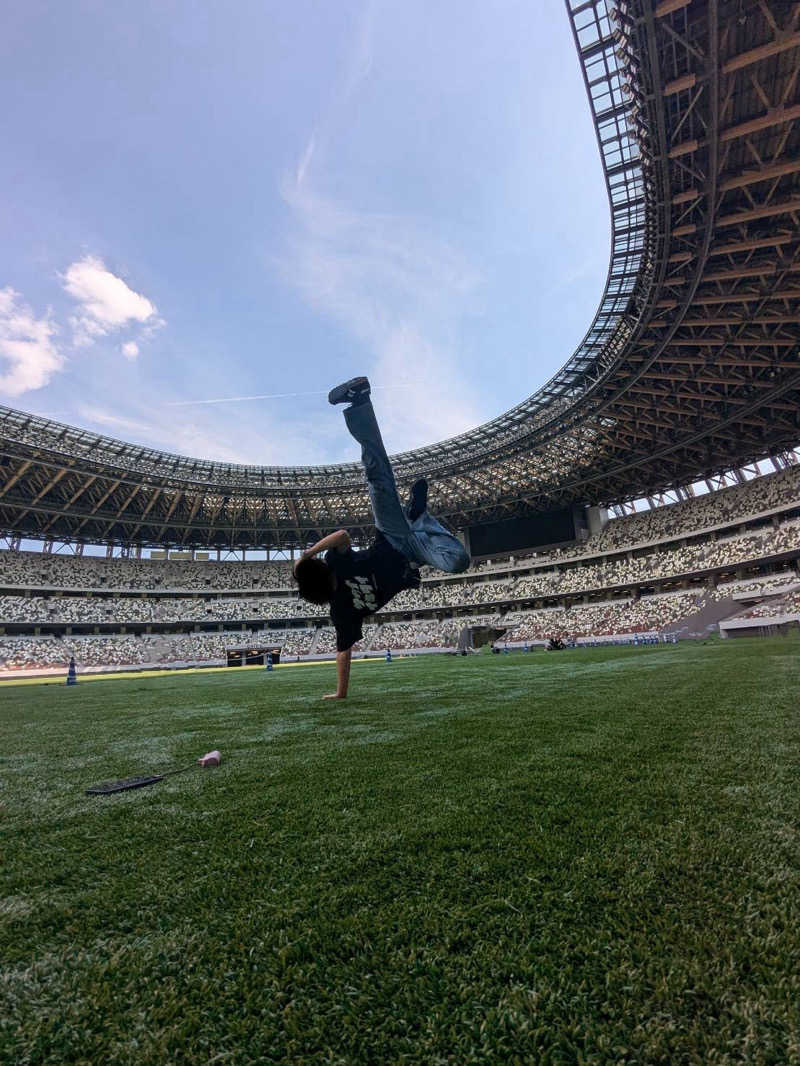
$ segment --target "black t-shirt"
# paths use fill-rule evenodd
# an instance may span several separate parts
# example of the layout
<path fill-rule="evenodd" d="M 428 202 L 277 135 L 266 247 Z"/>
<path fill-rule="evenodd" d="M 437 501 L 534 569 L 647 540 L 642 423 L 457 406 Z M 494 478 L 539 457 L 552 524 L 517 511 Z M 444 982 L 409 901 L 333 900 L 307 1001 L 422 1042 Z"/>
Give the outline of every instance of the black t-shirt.
<path fill-rule="evenodd" d="M 411 569 L 406 558 L 399 552 L 379 533 L 373 545 L 366 550 L 341 552 L 332 548 L 325 554 L 325 561 L 337 578 L 337 586 L 330 603 L 330 615 L 336 630 L 337 651 L 349 650 L 362 636 L 362 622 L 364 617 L 374 614 L 402 589 L 419 587 L 419 572 Z"/>

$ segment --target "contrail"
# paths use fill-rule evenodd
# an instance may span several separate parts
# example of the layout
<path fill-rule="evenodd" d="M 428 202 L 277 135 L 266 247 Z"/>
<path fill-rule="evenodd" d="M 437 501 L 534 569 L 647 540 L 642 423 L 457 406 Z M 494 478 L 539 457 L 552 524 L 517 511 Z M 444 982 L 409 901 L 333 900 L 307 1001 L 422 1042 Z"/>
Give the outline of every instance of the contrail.
<path fill-rule="evenodd" d="M 167 402 L 165 406 L 178 407 L 197 405 L 208 405 L 263 400 L 304 397 L 309 396 L 327 395 L 327 391 L 313 391 L 278 394 L 261 394 L 242 396 Z M 409 388 L 410 384 L 399 384 L 395 385 L 372 385 L 370 389 L 396 389 Z"/>

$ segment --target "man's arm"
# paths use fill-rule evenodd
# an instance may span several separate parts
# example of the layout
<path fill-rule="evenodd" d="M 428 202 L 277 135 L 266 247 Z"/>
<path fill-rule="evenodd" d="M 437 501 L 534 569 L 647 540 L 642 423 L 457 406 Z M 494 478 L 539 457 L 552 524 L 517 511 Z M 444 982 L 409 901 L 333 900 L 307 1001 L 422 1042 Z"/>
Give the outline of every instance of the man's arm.
<path fill-rule="evenodd" d="M 351 543 L 351 539 L 347 530 L 340 530 L 323 538 L 302 554 L 295 564 L 295 567 L 301 560 L 315 556 L 332 548 L 334 548 L 343 553 L 350 549 Z"/>
<path fill-rule="evenodd" d="M 351 661 L 352 657 L 352 648 L 345 651 L 338 652 L 336 657 L 338 678 L 337 691 L 322 697 L 325 699 L 345 699 L 348 691 Z"/>

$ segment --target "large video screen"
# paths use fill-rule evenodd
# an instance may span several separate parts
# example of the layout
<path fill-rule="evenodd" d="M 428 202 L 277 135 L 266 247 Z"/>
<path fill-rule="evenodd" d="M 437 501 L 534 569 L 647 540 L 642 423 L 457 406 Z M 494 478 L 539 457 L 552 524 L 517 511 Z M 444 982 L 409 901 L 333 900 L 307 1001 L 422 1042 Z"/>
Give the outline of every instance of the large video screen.
<path fill-rule="evenodd" d="M 469 543 L 472 556 L 489 556 L 553 545 L 576 540 L 575 509 L 570 507 L 526 517 L 469 527 Z"/>

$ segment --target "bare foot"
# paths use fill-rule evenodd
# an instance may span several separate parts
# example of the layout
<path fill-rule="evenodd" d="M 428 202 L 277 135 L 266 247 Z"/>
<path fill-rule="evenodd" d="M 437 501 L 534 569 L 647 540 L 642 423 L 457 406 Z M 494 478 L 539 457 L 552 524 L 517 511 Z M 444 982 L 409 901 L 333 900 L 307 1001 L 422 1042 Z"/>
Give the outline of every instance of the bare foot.
<path fill-rule="evenodd" d="M 341 696 L 337 693 L 330 693 L 332 694 L 327 694 L 323 696 L 323 700 L 338 700 L 345 699 L 345 696 Z"/>

